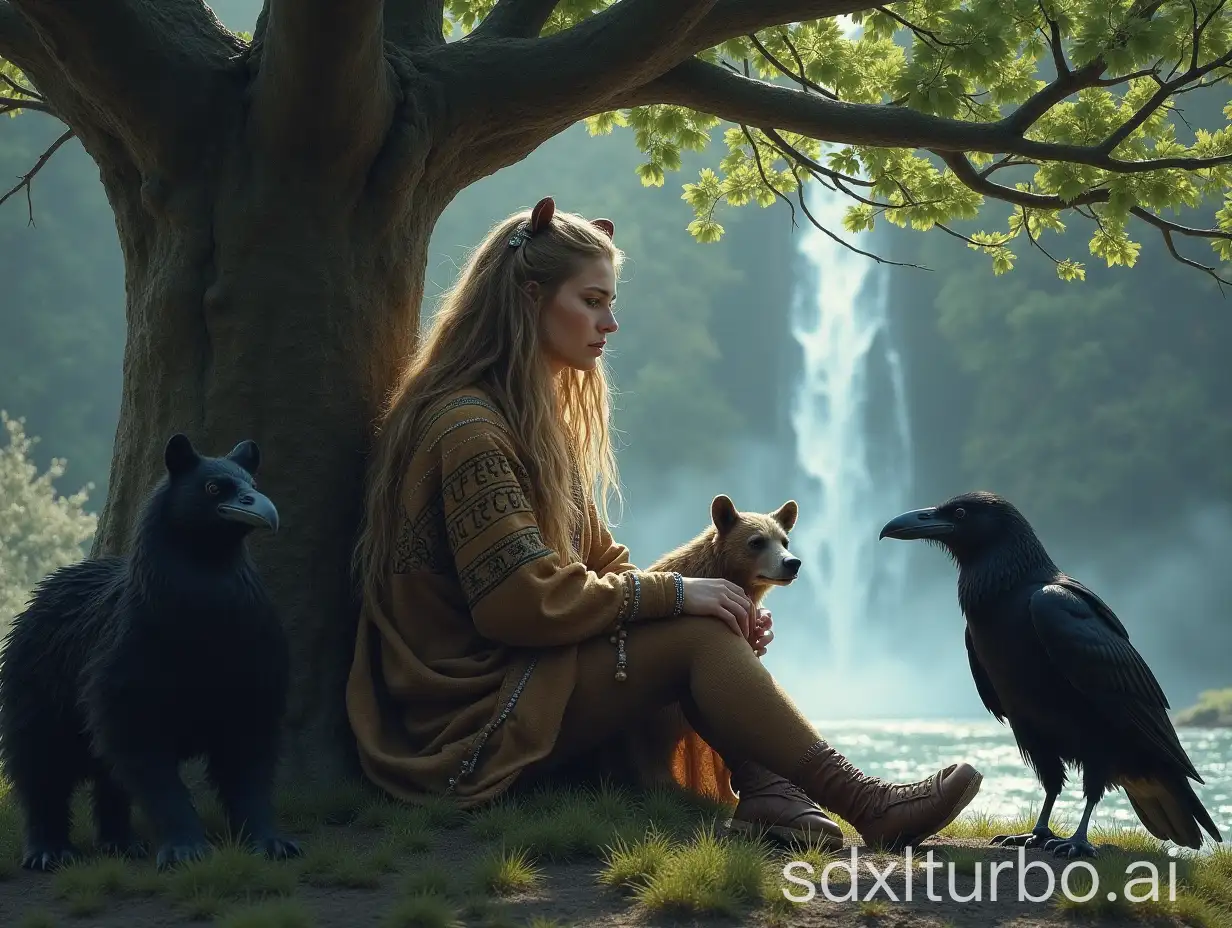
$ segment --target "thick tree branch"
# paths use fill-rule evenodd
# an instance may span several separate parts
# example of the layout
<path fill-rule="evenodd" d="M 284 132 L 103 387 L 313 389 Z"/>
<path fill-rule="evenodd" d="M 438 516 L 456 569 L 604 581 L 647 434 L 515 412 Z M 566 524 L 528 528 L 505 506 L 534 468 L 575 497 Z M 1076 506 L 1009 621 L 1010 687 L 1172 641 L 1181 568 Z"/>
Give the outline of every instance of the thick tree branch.
<path fill-rule="evenodd" d="M 260 46 L 259 70 L 254 85 L 251 126 L 259 146 L 275 156 L 292 150 L 296 155 L 287 166 L 311 165 L 314 172 L 321 164 L 349 167 L 343 182 L 352 181 L 368 168 L 392 123 L 396 90 L 393 72 L 385 58 L 383 18 L 384 10 L 380 0 L 268 0 Z"/>
<path fill-rule="evenodd" d="M 47 55 L 75 93 L 101 116 L 109 131 L 121 139 L 134 157 L 142 161 L 168 163 L 170 149 L 199 154 L 202 117 L 217 86 L 211 75 L 222 74 L 241 47 L 200 0 L 11 0 L 40 40 Z M 28 71 L 24 62 L 14 57 L 58 111 L 65 110 L 53 89 L 46 86 L 38 64 Z M 73 113 L 61 113 L 72 125 Z"/>
<path fill-rule="evenodd" d="M 495 6 L 474 31 L 473 35 L 477 38 L 503 37 L 510 38 L 536 38 L 560 0 L 498 0 Z"/>
<path fill-rule="evenodd" d="M 0 96 L 0 116 L 20 110 L 30 110 L 55 115 L 51 107 L 39 97 L 16 97 Z"/>
<path fill-rule="evenodd" d="M 1131 162 L 1113 158 L 1099 147 L 1047 142 L 1024 138 L 1014 127 L 1012 117 L 992 123 L 953 120 L 892 106 L 838 102 L 741 76 L 698 59 L 691 59 L 651 82 L 623 96 L 614 106 L 625 107 L 655 103 L 677 104 L 708 113 L 731 122 L 773 127 L 830 142 L 858 145 L 928 149 L 940 152 L 976 152 L 1013 155 L 1044 161 L 1061 161 L 1082 164 L 1120 173 L 1135 173 L 1168 168 L 1195 170 L 1232 162 L 1232 154 L 1207 158 L 1173 157 Z"/>
<path fill-rule="evenodd" d="M 31 25 L 9 0 L 0 0 L 0 57 L 16 64 L 35 84 L 44 84 L 50 80 L 57 67 Z"/>
<path fill-rule="evenodd" d="M 384 29 L 386 38 L 397 45 L 409 49 L 425 46 L 438 46 L 444 44 L 444 0 L 384 0 Z"/>

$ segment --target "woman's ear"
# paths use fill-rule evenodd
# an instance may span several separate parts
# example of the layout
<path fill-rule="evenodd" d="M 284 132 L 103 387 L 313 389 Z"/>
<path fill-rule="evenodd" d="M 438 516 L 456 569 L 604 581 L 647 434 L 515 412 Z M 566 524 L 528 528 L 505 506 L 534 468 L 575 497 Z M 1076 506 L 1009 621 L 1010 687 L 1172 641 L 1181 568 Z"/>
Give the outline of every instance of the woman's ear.
<path fill-rule="evenodd" d="M 541 288 L 538 282 L 534 281 L 528 281 L 523 284 L 522 289 L 532 301 L 538 301 L 541 295 Z"/>

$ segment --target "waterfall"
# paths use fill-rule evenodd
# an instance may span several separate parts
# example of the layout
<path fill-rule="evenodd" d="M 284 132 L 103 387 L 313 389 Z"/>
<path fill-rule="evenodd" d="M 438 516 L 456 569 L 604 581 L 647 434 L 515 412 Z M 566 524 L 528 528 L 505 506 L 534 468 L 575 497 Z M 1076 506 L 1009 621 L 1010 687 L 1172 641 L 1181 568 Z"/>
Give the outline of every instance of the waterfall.
<path fill-rule="evenodd" d="M 807 265 L 794 300 L 792 335 L 803 351 L 803 368 L 792 412 L 798 466 L 802 472 L 801 517 L 792 537 L 792 548 L 806 564 L 804 576 L 812 593 L 808 604 L 829 636 L 827 663 L 839 671 L 848 668 L 851 656 L 853 632 L 865 624 L 892 620 L 892 610 L 903 609 L 907 545 L 877 544 L 877 532 L 888 518 L 907 507 L 912 478 L 911 445 L 901 360 L 888 335 L 886 276 L 872 259 L 858 255 L 808 224 L 799 250 Z M 842 213 L 851 200 L 839 193 L 814 184 L 808 206 L 820 224 L 851 241 L 842 226 Z"/>

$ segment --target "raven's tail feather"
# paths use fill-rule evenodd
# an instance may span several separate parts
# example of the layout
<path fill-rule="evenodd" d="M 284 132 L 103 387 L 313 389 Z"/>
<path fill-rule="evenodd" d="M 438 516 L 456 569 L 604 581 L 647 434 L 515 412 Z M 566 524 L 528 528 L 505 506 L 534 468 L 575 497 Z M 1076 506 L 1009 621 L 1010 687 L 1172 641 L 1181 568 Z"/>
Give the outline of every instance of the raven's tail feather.
<path fill-rule="evenodd" d="M 1146 829 L 1156 838 L 1172 841 L 1179 845 L 1195 849 L 1201 848 L 1202 841 L 1200 826 L 1217 842 L 1222 842 L 1222 836 L 1209 814 L 1193 790 L 1187 778 L 1186 777 L 1123 778 L 1121 782 L 1131 805 Z"/>

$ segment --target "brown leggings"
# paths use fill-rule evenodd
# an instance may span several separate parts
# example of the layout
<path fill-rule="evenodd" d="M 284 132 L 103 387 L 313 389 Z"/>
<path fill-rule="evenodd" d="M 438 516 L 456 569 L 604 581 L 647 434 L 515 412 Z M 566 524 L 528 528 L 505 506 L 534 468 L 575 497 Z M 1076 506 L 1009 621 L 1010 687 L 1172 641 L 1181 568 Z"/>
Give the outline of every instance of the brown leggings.
<path fill-rule="evenodd" d="M 687 616 L 630 626 L 626 643 L 628 678 L 622 682 L 615 679 L 616 649 L 605 636 L 582 643 L 578 650 L 578 677 L 553 753 L 527 772 L 544 773 L 571 760 L 624 731 L 630 731 L 665 708 L 679 703 L 691 727 L 733 767 L 742 760 L 752 761 L 784 777 L 791 777 L 799 760 L 820 739 L 817 733 L 771 676 L 746 641 L 715 619 Z"/>

